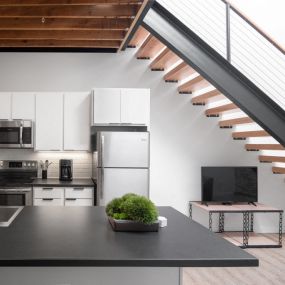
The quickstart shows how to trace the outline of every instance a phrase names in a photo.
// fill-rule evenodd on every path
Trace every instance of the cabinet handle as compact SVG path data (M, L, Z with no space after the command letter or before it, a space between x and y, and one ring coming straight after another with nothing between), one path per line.
M76 187L78 188L73 188L74 191L83 191L85 189L81 187Z
M54 189L50 187L49 187L45 187L41 189L48 191L50 191Z
M53 201L55 199L51 198L44 198L41 200L46 201Z
M69 201L76 201L78 199L74 198L67 198L64 200Z

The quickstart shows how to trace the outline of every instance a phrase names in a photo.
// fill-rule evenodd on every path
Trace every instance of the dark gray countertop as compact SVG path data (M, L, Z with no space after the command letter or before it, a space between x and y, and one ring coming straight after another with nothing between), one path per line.
M94 183L92 179L91 178L89 179L74 179L71 181L61 181L58 179L37 179L33 181L32 185L34 186L45 187L45 186L54 187L94 187Z
M243 250L231 244L170 207L159 207L159 214L168 218L168 226L157 233L130 233L114 232L109 224L103 207L25 207L13 223L7 228L0 228L0 266L104 266L169 267L218 266L258 266L258 260Z

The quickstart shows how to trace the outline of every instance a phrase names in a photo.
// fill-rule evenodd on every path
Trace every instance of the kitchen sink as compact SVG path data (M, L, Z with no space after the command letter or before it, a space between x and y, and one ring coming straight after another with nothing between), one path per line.
M21 211L22 211L23 207L17 206L0 206L0 227L8 227L18 215Z

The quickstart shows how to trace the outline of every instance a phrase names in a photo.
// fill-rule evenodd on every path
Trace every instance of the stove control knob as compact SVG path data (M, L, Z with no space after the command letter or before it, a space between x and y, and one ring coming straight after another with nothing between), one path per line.
M30 167L30 163L27 163L27 166Z
M0 161L0 167L2 168L4 166L4 162L2 161Z
M26 163L24 161L23 163L23 167L26 167Z

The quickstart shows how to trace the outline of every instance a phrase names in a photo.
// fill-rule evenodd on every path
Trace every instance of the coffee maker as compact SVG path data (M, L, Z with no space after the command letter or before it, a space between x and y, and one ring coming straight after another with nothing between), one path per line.
M59 162L59 171L60 171L59 175L59 179L62 181L72 181L73 175L72 177L73 167L73 162L72 160L62 159Z

